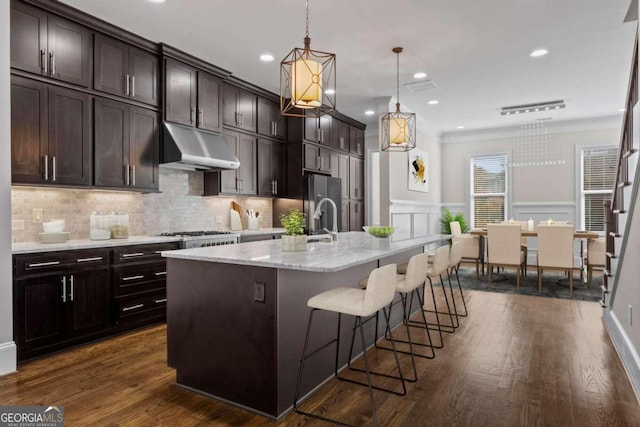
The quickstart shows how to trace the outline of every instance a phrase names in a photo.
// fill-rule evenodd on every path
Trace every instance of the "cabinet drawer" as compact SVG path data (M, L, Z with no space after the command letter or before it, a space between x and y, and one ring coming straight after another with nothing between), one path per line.
M166 287L166 261L162 261L142 264L137 264L125 265L113 268L114 292L115 296L125 295L157 289L161 289Z
M17 276L61 271L71 268L75 270L86 268L95 268L101 266L109 265L109 249L97 249L95 250L71 251L45 252L33 254L17 255L14 257Z
M170 243L165 243L142 245L138 245L126 246L114 248L114 258L113 260L114 264L138 262L140 261L155 260L153 259L161 260L162 258L160 254L163 251L178 249L178 242L168 242Z
M161 320L166 317L166 290L157 290L159 291L148 292L122 297L117 299L118 315L118 329L125 329Z

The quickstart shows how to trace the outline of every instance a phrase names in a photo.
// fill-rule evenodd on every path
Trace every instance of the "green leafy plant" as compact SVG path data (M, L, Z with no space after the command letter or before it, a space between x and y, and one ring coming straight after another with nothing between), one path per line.
M452 234L450 227L450 222L456 221L460 223L460 227L463 234L470 230L468 225L463 214L459 213L453 214L449 209L445 208L444 213L440 221L442 229L442 234Z
M293 236L300 235L304 234L304 227L306 223L306 216L300 210L296 208L297 209L289 209L289 214L280 214L280 220L282 225L286 230L285 234Z

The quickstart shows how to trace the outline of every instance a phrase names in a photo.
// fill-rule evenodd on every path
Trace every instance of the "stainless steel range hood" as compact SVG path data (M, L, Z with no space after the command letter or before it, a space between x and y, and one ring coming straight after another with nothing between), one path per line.
M161 160L161 166L186 170L208 170L237 169L241 164L224 139L222 135L172 123L163 122L163 144Z

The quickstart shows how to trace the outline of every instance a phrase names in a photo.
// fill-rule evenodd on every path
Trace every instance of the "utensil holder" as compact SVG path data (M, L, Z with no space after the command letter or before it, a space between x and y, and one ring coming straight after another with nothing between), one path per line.
M259 220L258 218L248 217L248 229L251 230L258 230L259 228Z

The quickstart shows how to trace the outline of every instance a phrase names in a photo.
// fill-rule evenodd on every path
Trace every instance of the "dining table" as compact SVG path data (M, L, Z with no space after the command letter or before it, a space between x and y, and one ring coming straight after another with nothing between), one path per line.
M580 280L585 280L584 269L585 271L584 252L584 241L600 237L599 233L594 231L574 230L574 239L578 239L580 242L580 258L581 262L580 269ZM487 228L476 228L470 230L469 234L481 237L480 238L481 258L482 267L484 272L484 261L485 245L484 240L487 235ZM536 230L522 230L520 234L524 237L537 237L538 234Z

